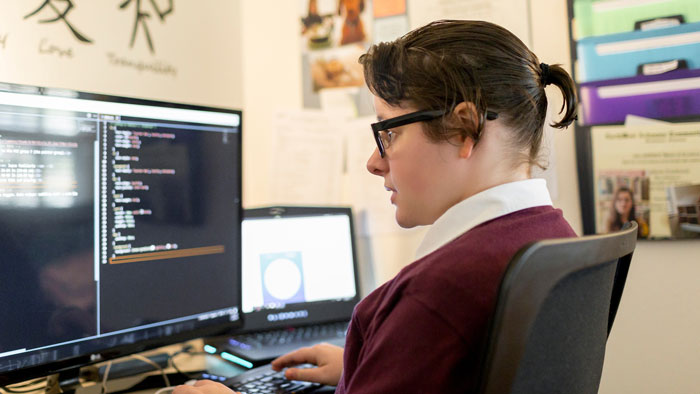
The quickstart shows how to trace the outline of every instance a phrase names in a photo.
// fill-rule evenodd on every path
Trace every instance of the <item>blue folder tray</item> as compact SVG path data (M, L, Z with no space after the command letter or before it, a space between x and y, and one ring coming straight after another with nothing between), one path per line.
M578 65L578 73L577 78L579 82L597 81L635 76L640 65L681 59L685 60L689 69L700 68L700 22L652 30L628 32L604 36L590 37L581 40L577 43Z

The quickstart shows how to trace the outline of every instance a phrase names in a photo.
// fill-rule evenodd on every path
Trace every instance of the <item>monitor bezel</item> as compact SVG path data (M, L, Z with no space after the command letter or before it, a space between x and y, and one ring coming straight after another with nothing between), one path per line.
M356 292L355 296L349 300L337 301L320 301L290 304L282 308L249 312L241 311L245 321L241 333L265 331L290 327L296 327L338 321L349 321L355 306L361 300L361 292L358 265L355 226L352 208L347 206L309 206L278 205L244 209L243 220L276 217L308 217L326 215L344 215L348 216L350 223L352 256L353 262L354 281ZM311 317L271 322L261 318L271 313L275 314L299 310L300 308L310 310Z
M81 355L0 373L0 387L47 376L75 371L90 365L119 358L133 354L194 339L210 336L221 335L232 330L240 329L244 323L244 315L240 312L240 319L204 327L199 327L190 331L163 337L144 340L137 343L108 347ZM111 95L60 88L56 88L0 82L0 92L41 96L58 97L127 104L194 110L232 114L237 115L239 119L238 132L234 134L237 141L237 165L240 170L237 177L238 199L238 226L242 222L244 213L242 198L243 193L242 186L242 140L243 123L242 110L236 109L178 102L172 102L133 97ZM239 232L234 242L239 251L237 268L239 279L241 276L241 263L240 259L241 241L241 232ZM241 286L237 286L239 304L237 309L242 310L242 293Z

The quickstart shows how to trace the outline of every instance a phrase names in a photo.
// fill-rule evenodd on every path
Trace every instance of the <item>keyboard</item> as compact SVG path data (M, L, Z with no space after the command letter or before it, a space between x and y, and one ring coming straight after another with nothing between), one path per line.
M317 325L281 329L237 335L229 337L218 337L205 339L205 349L212 354L220 354L225 359L248 368L260 366L268 363L281 355L294 351L302 347L311 346L324 342L343 347L345 343L345 336L349 322L336 322Z
M231 338L240 344L242 349L248 349L254 347L266 347L282 345L290 345L300 347L318 343L327 340L344 339L348 326L349 322L338 322L334 323L306 326L294 328L288 328L270 331L248 334L238 335Z
M250 394L264 394L268 393L279 394L286 394L309 393L315 391L323 386L319 383L315 383L299 381L292 381L285 379L283 370L278 372L273 370L270 363L247 371L236 376L223 381L222 383L233 390ZM309 364L297 366L297 368L308 368L313 366Z

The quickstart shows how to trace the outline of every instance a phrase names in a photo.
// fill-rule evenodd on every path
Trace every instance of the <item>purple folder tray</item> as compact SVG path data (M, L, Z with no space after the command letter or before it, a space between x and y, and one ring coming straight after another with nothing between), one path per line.
M583 124L590 125L624 122L626 115L630 114L657 119L667 119L700 115L700 69L692 70L677 70L662 74L631 77L609 80L590 82L580 84L580 91L583 114Z

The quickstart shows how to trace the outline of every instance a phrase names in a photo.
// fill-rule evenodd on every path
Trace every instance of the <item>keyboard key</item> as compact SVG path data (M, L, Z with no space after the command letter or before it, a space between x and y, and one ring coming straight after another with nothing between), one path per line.
M269 364L264 366L249 370L224 382L225 385L235 390L251 394L269 393L282 394L306 393L322 386L320 384L300 381L291 381L284 378L283 372L274 371ZM300 368L308 368L313 366L308 364L297 366Z

